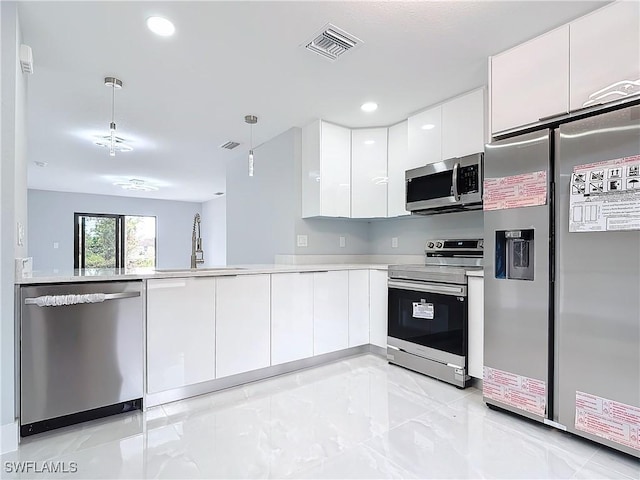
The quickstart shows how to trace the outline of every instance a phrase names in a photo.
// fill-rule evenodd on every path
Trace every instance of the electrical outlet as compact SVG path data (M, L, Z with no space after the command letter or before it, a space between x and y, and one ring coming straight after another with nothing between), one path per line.
M24 244L24 226L21 222L17 222L17 246L23 246Z
M391 242L391 247L394 248L398 248L398 237L392 237Z
M58 249L59 247L59 242L53 242L53 247L54 249Z
M342 236L340 236L339 239L339 246L342 248L346 247L346 237Z
M308 245L308 236L306 235L297 235L297 246L300 247L307 247Z

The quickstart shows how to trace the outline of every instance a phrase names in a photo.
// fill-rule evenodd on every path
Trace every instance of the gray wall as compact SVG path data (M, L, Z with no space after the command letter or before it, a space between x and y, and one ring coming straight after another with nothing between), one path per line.
M1 86L1 115L0 150L1 154L0 171L0 200L2 214L0 218L0 353L0 425L13 424L15 417L14 399L15 395L14 370L14 305L13 292L14 270L14 258L27 256L26 230L27 226L26 175L26 122L27 76L21 73L18 58L18 49L22 39L16 5L14 2L0 2ZM25 229L24 245L16 245L17 224L22 224Z
M202 219L201 223L205 266L211 266L226 265L226 196L220 196L202 204Z
M375 220L371 222L369 232L369 254L424 254L425 239L444 238L483 238L483 211L475 211L422 217L418 216L410 216L391 219ZM393 236L398 238L398 248L391 248Z
M201 213L202 204L198 203L113 196L34 190L30 189L28 193L29 255L33 257L35 270L47 271L56 269L60 272L73 270L74 226L74 213L108 213L130 215L156 216L157 236L157 267L162 268L189 267L190 263L192 226L195 213ZM57 249L52 248L55 241L60 245Z

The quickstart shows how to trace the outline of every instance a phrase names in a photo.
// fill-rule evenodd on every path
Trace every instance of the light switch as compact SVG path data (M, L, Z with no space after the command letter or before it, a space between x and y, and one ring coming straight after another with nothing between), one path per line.
M392 237L391 242L391 247L394 248L398 248L398 237Z
M297 235L297 246L300 247L307 247L308 245L308 239L307 235Z
M346 247L346 238L344 236L340 236L339 239L339 246L343 248Z

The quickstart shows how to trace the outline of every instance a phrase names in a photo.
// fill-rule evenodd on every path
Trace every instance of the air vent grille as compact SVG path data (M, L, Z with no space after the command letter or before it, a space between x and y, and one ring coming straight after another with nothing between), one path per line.
M219 147L221 148L231 150L239 146L240 144L240 143L233 141L229 141Z
M363 43L360 39L346 32L331 24L327 24L322 30L314 35L310 41L306 42L305 48L330 60L334 61L345 53L357 47Z

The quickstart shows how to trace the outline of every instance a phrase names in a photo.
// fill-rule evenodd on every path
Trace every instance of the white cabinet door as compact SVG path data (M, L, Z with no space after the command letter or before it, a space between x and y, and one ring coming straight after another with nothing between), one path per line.
M348 272L349 284L349 294L348 298L349 304L348 346L351 347L369 344L369 270L352 270Z
M263 368L270 365L270 275L240 275L236 276L224 276L216 278L216 376L217 378Z
M334 217L350 217L351 183L351 133L350 129L319 120L303 128L302 136L302 218L321 216Z
M351 158L351 218L364 218L387 217L387 142L388 128L375 128L373 129L352 129L351 138L352 153Z
M595 104L617 100L629 94L640 93L640 4L636 1L619 1L606 6L571 23L570 27L570 87L571 97L570 106L572 110Z
M482 379L483 377L484 313L484 279L481 277L469 277L468 282L468 373L471 377Z
M215 278L192 278L147 279L147 393L155 393L215 379Z
M318 355L348 348L349 320L349 307L348 290L349 284L348 271L333 271L329 272L314 272L314 355Z
M567 112L569 107L569 26L566 25L491 58L491 117L492 133L498 132L537 122L540 118Z
M406 170L415 167L409 162L408 147L408 120L389 127L388 144L388 163L387 161L388 177L387 194L388 198L387 217L393 217L408 215L411 213L406 210L405 175Z
M283 273L271 275L271 366L313 356L313 273Z
M484 151L485 139L485 92L484 88L476 90L447 102L442 105L442 158L446 159L463 156Z
M369 282L370 286L370 343L386 349L387 345L388 313L388 299L387 278L388 272L381 270L370 270L369 274L370 278Z
M410 165L414 168L428 164L437 162L442 160L442 106L438 106L416 114L408 118L408 149Z

